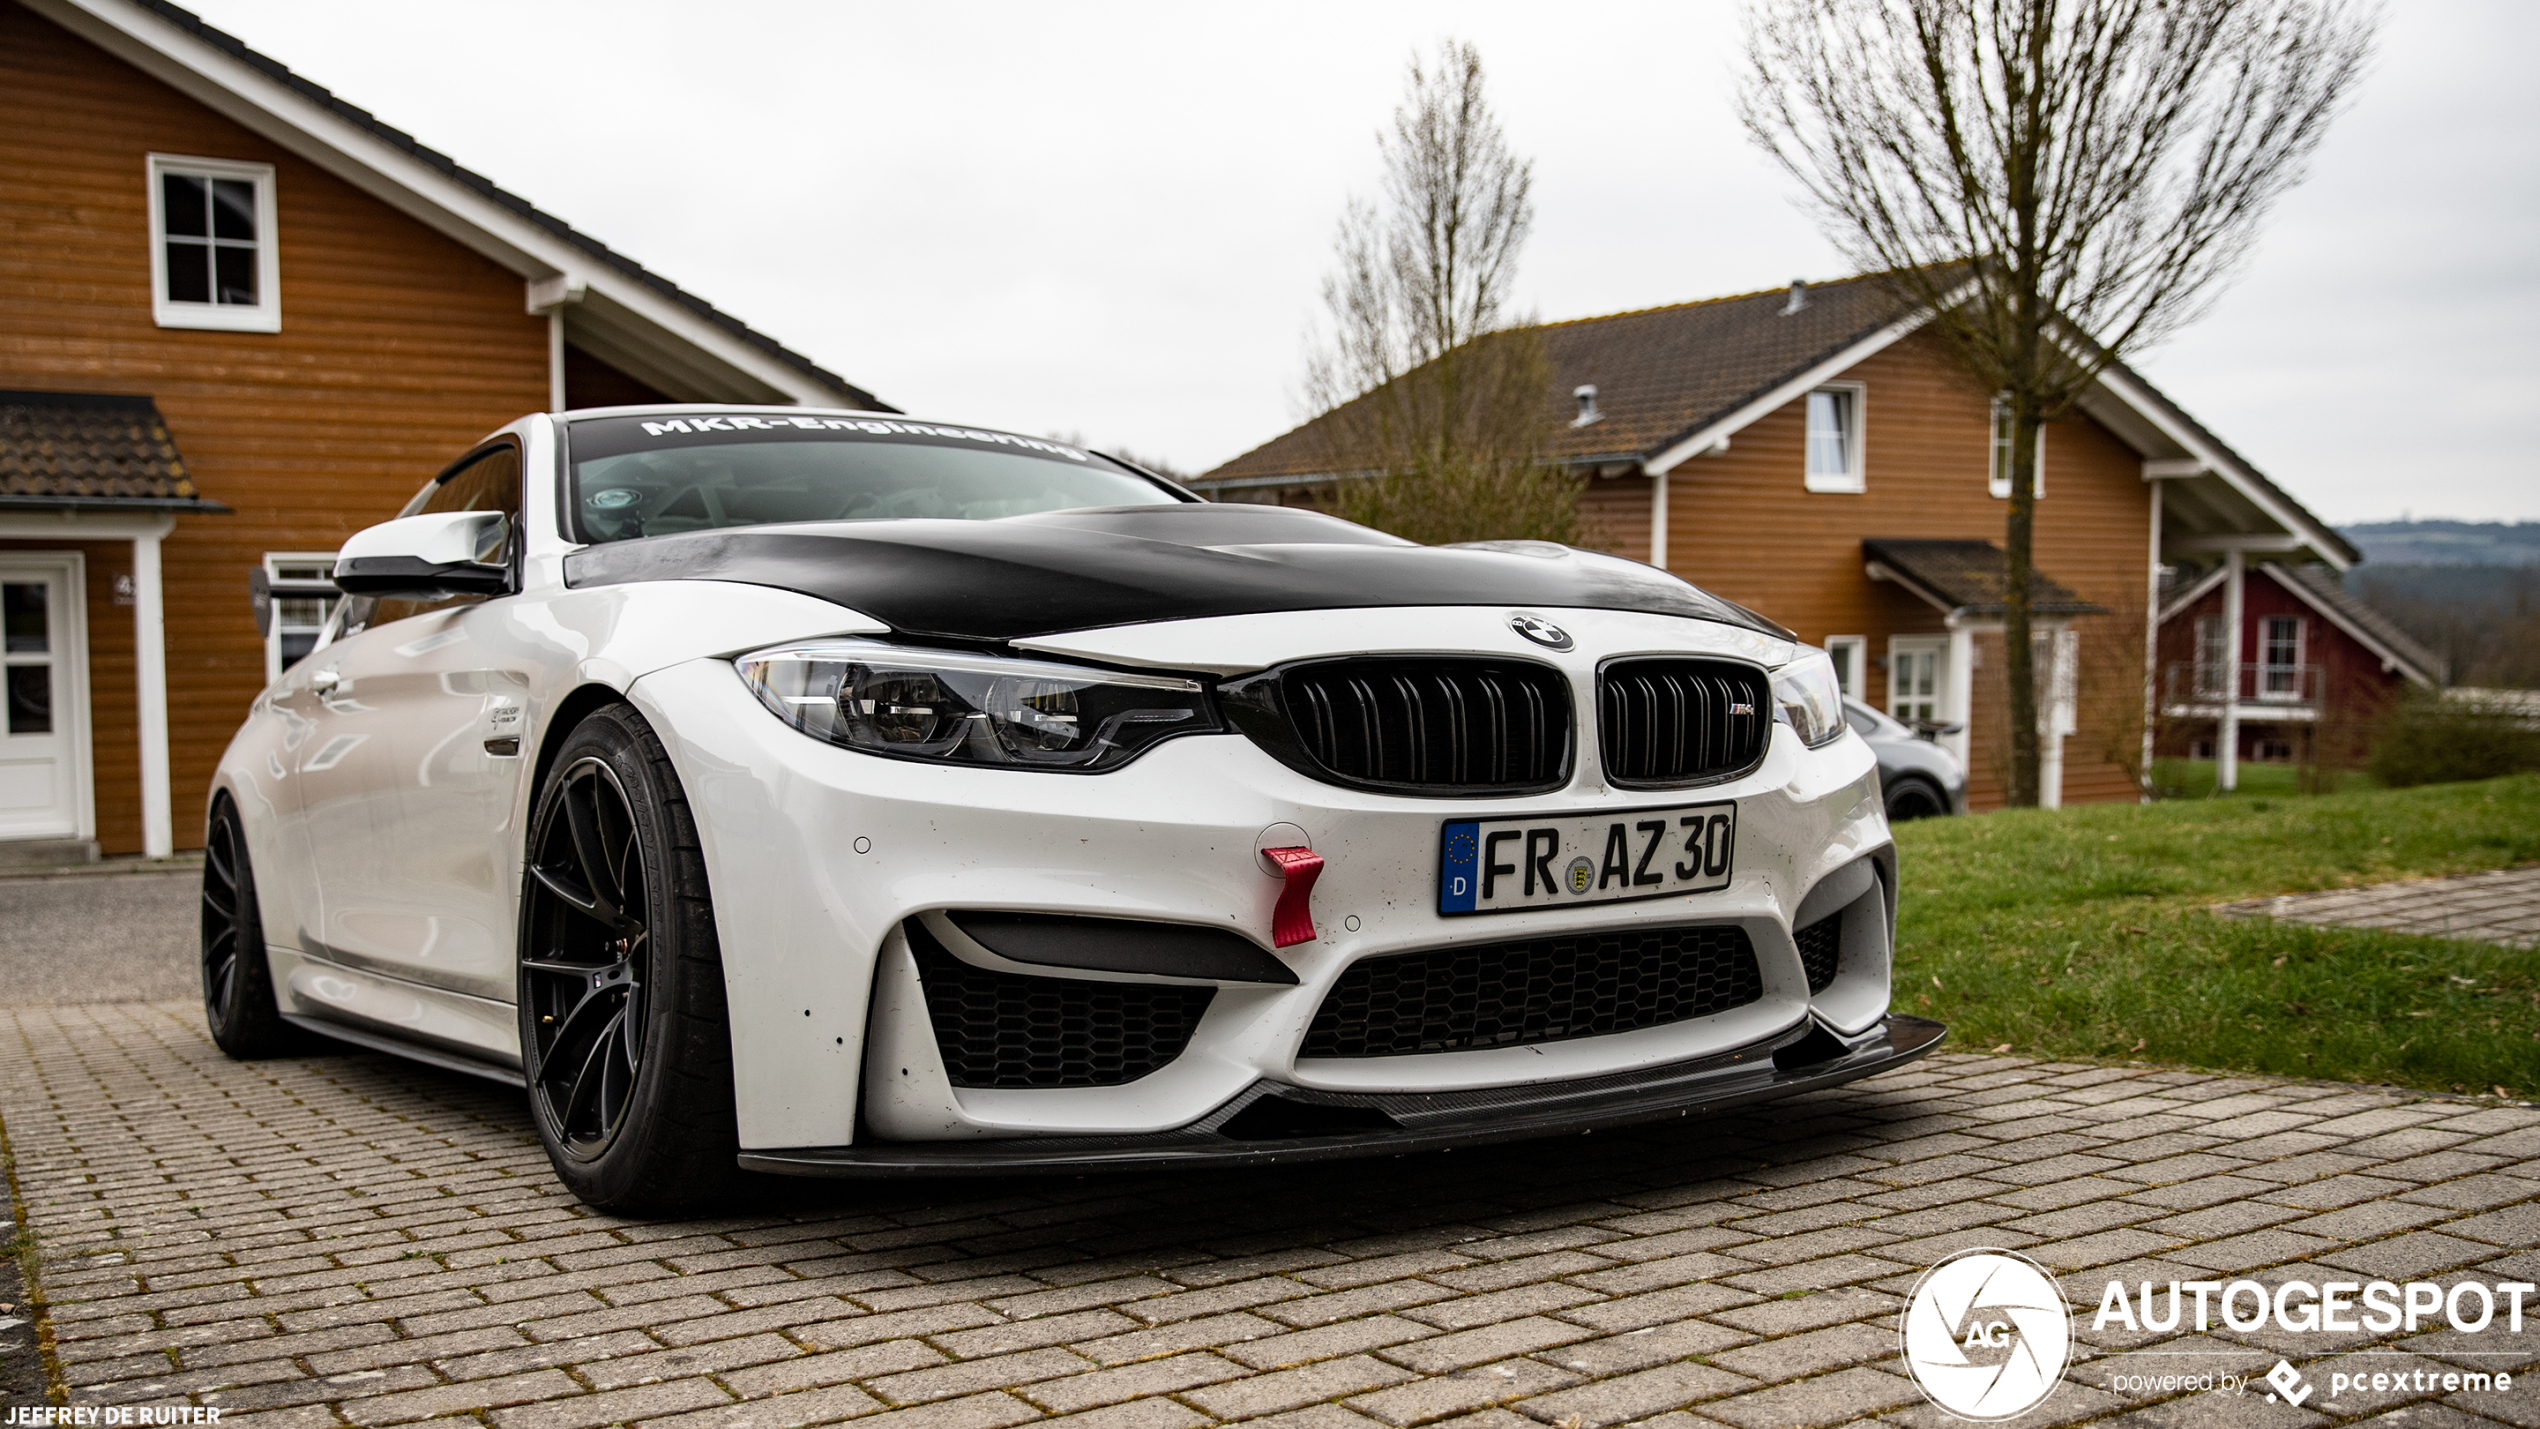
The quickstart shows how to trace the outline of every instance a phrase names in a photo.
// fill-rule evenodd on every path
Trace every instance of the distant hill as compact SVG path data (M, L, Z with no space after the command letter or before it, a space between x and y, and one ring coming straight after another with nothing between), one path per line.
M2508 523L2479 523L2443 520L2361 523L2338 529L2363 552L2369 564L2444 566L2540 566L2540 521Z
M2482 523L2437 520L2368 523L2339 528L2367 559L2344 574L2345 587L2445 658L2453 683L2540 689L2540 522Z

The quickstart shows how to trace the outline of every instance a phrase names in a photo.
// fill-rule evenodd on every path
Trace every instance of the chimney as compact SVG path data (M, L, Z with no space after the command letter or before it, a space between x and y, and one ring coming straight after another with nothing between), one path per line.
M1789 286L1787 302L1779 314L1785 316L1798 312L1807 306L1807 285L1804 280L1794 279Z

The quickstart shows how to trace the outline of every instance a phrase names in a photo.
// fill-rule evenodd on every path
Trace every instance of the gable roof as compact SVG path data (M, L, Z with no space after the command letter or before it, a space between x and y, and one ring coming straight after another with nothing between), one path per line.
M228 507L202 497L195 487L153 401L149 396L0 391L0 509L122 508L224 512Z
M648 383L689 399L839 406L895 412L864 390L577 229L165 0L19 0L32 11L534 283L547 282L566 302L567 334L576 345Z
M2428 687L2440 687L2447 674L2446 662L2377 610L2346 590L2336 574L2318 565L2289 566L2275 561L2256 565L2252 573L2262 572L2412 681ZM2158 616L2164 625L2198 604L2229 576L2226 568L2216 567L2167 599Z
M1866 562L1942 611L1994 617L2006 611L2007 563L2003 550L1986 540L1870 540L1861 543ZM2086 599L2042 571L2031 568L2031 611L2048 617L2104 613L2106 608Z
M1548 455L1575 467L1668 472L1916 330L1926 317L1875 274L1549 324L1540 328L1555 377L1544 398L1556 431ZM2186 538L2274 535L2341 568L2361 560L2360 552L2134 370L2113 362L2080 403L2081 409L2145 459L2145 478L2162 480L2171 501L2165 524ZM1320 431L1325 415L1271 440L1191 482L1202 493L1333 480ZM1576 387L1594 384L1600 421L1571 426ZM1805 302L1793 307L1794 291L1804 285Z
M1544 399L1556 433L1550 455L1573 464L1628 463L1635 467L1805 372L1895 325L1908 311L1882 283L1857 278L1807 287L1805 304L1792 311L1787 288L1548 324L1540 328L1556 379ZM1207 487L1272 484L1281 479L1325 476L1319 417L1211 471L1194 484ZM1595 385L1599 421L1573 426L1576 387Z

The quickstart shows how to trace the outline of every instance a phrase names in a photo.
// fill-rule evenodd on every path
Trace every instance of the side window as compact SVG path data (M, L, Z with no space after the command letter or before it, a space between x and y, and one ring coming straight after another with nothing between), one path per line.
M2008 499L2011 493L2011 459L2013 419L2008 404L1997 398L1993 404L1988 486L1990 494L1997 499ZM2039 498L2045 494L2044 460L2046 431L2042 426L2037 432L2033 471L2033 493Z
M274 171L270 165L152 154L147 158L148 207L152 233L154 320L161 327L273 332L281 327Z
M265 554L262 562L272 603L266 640L266 674L268 684L314 650L336 606L344 598L332 592L331 574L335 558L332 553L293 552Z
M1808 392L1805 405L1806 436L1805 489L1814 492L1860 492L1865 490L1865 466L1863 458L1863 412L1865 388L1859 383L1836 383Z
M1865 699L1867 638L1856 635L1829 635L1824 642L1824 647L1835 667L1840 689L1846 698Z
M400 515L414 515L477 511L499 511L507 517L508 527L503 550L493 558L499 563L512 563L518 550L521 503L521 466L518 448L507 442L490 446L446 472ZM355 609L347 617L347 631L483 601L483 595L450 595L422 601L393 599L377 599L368 610Z

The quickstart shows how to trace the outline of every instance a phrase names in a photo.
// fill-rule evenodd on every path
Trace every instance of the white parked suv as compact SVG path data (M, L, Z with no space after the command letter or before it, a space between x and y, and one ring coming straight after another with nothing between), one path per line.
M1062 442L870 413L686 405L531 415L491 436L338 557L344 602L318 648L260 696L220 765L209 810L203 973L212 1032L233 1056L275 1055L324 1036L524 1085L559 1176L592 1205L666 1209L727 1189L739 1171L854 1176L1254 1162L1456 1146L1703 1113L1865 1076L1930 1051L1944 1029L1888 1010L1897 874L1872 753L1846 724L1829 661L1762 618L1642 564L1540 543L1423 548L1307 510L1204 503L1159 477Z

